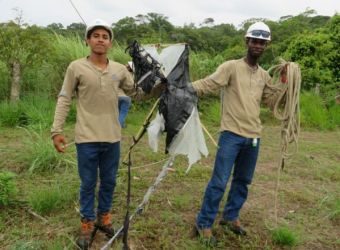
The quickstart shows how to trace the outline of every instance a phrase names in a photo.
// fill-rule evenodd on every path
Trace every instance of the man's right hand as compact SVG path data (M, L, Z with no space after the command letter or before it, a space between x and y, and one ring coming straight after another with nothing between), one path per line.
M66 148L66 141L64 136L60 134L58 134L53 137L53 142L54 146L58 152L63 153L65 152Z

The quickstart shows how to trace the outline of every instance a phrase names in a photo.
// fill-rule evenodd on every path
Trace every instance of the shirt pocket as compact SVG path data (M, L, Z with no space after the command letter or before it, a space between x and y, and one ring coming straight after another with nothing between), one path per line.
M110 77L109 75L106 79L107 85L106 83L107 89L107 91L113 92L116 96L117 95L120 82L118 78L116 77L118 76L112 75Z

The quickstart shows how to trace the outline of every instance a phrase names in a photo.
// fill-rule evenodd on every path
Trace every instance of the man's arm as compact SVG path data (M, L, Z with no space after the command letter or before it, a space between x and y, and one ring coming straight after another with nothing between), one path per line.
M230 77L232 73L233 69L233 65L229 62L224 62L226 63L221 64L214 73L207 77L203 79L198 80L192 83L192 86L199 96L200 95L208 93L214 93L219 89L223 87L228 85Z
M63 131L63 127L71 105L74 92L77 85L77 80L71 67L69 67L66 72L62 88L59 94L57 103L54 117L54 121L51 130L51 135L55 147L58 152L65 152L65 147L66 141L64 136L62 135Z

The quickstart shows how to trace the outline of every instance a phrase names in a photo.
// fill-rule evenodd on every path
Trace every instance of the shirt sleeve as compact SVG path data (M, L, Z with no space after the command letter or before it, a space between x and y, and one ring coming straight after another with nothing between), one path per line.
M63 132L63 128L64 124L72 103L72 98L75 93L78 81L71 66L69 66L66 72L62 88L58 96L58 99L55 112L53 126L52 124L51 135L52 137Z
M200 95L208 93L215 93L215 92L223 87L228 85L234 67L232 63L229 61L220 65L214 73L207 77L203 79L198 80L192 83L193 88L194 88L198 95Z
M138 101L145 100L154 97L159 97L161 93L163 90L163 84L159 83L154 86L149 94L146 94L140 87L136 88L134 82L133 77L131 72L124 68L123 72L122 73L122 79L120 85L120 89L122 89L118 92L122 91L127 95Z
M128 96L129 96L134 99L140 101L138 100L143 100L145 99L145 95L142 89L140 88L138 88L136 89L133 78L132 73L130 72L125 68L123 68L121 78L120 84L119 88Z

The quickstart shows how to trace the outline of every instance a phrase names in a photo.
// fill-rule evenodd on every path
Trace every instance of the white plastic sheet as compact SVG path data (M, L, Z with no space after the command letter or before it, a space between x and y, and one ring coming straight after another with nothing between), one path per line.
M201 159L201 155L208 156L208 150L205 141L202 128L200 121L198 112L197 107L194 107L192 113L187 121L183 127L175 137L171 144L169 148L169 154L173 157L177 155L186 155L188 159L189 165L186 171L188 173L192 165ZM164 129L164 119L161 114L157 113L156 117L150 124L147 130L148 131L149 145L154 152L157 152L158 148L158 141L162 132Z
M171 143L168 149L169 153L173 157L177 155L186 155L188 158L189 165L186 172L188 173L192 165L201 159L201 155L208 156L208 150L205 141L202 128L199 117L197 106L195 106L190 116L182 128L174 138ZM182 54L186 48L184 44L175 44L162 49L159 54L157 46L153 45L144 45L143 48L157 61L161 64L162 70L165 77L169 75L177 64ZM147 130L148 132L149 145L154 152L158 152L158 142L165 127L165 121L162 115L158 112L155 119L150 124Z

